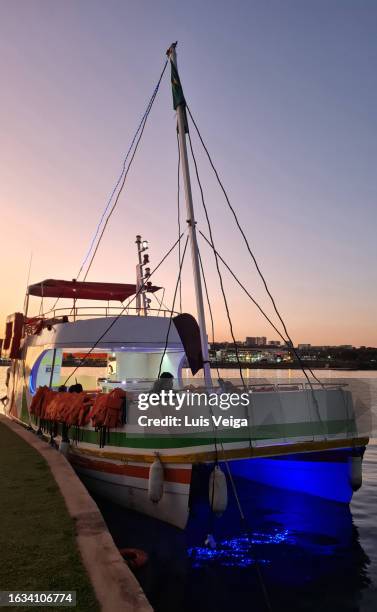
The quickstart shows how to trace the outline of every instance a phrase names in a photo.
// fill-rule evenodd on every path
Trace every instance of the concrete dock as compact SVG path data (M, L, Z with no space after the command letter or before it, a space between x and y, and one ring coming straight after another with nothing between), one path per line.
M0 544L2 552L2 562L0 566L0 585L2 590L53 590L64 591L75 590L77 594L77 611L129 612L151 612L152 609L139 584L119 553L97 506L63 455L20 425L0 415Z

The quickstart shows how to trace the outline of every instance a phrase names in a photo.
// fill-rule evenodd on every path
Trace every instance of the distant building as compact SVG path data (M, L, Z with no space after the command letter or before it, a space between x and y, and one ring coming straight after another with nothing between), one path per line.
M298 349L302 350L306 350L311 348L311 344L307 344L303 343L305 344L298 344Z
M245 344L249 346L266 346L267 342L267 338L265 337L246 337L246 341Z
M272 340L268 341L268 346L280 346L281 342L278 340Z

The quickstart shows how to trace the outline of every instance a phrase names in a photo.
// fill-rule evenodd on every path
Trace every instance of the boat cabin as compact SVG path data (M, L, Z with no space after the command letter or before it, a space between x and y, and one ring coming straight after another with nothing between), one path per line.
M183 367L186 363L185 345L189 333L192 353L192 334L198 326L192 316L169 311L161 307L157 308L145 307L145 301L137 301L137 286L132 284L104 283L55 280L49 279L28 287L26 314L17 313L8 319L17 323L13 328L8 320L7 327L6 346L12 349L10 356L24 361L29 394L33 395L39 386L45 385L55 389L64 384L73 370L77 369L69 383L80 382L85 390L101 390L107 392L118 386L126 389L151 386L161 372L170 372L177 381L181 381ZM42 314L32 317L27 315L30 296L41 298L41 308L46 298L56 298L55 307ZM94 364L89 355L98 352L106 355L102 368L88 367ZM64 368L63 354L69 354L74 364ZM160 288L148 283L145 292L155 294ZM72 306L60 307L57 301L71 299ZM197 328L196 350L200 353L200 336Z

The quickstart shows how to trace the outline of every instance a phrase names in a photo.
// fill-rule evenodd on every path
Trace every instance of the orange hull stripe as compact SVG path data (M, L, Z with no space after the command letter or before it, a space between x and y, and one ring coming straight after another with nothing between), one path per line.
M80 457L70 454L70 460L74 466L112 474L123 475L132 477L148 479L149 477L149 466L138 466L126 464L119 464L102 461L92 460L85 457ZM191 478L191 469L173 468L168 468L164 467L164 479L169 482L174 482L182 484L190 484Z

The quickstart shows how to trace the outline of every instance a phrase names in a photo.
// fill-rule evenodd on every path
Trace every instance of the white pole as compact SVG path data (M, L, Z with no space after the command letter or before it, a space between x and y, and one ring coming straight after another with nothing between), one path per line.
M144 316L147 316L146 297L143 285L143 277L142 254L142 240L140 235L136 235L136 241L138 253L137 279L136 287L137 291L136 298L136 302L137 314L140 314L141 309L143 309ZM143 305L141 308L141 301Z
M31 270L32 261L33 257L33 253L31 252L29 264L27 277L26 290L24 302L24 318L26 319L28 313L29 301L29 286ZM25 326L25 321L24 324Z
M207 387L212 387L208 348L202 288L196 229L192 194L187 150L185 128L185 115L183 105L179 105L176 110L177 115L178 133L185 193L185 197L187 213L187 220L189 231L192 261L196 298L198 321L200 332L202 353L204 364L204 374L205 382ZM173 44L169 50L169 55L177 71L177 60L175 46Z

